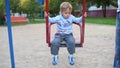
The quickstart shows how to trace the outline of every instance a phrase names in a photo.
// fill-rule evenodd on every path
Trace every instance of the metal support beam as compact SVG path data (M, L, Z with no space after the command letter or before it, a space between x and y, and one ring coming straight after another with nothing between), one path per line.
M12 34L11 25L10 12L10 4L9 0L5 0L6 10L6 18L8 27L8 31L9 43L10 54L11 62L11 68L15 68L15 64L14 55L13 45Z

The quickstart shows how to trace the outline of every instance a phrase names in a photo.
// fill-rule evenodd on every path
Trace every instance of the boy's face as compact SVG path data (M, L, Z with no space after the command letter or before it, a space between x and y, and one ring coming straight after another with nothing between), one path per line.
M71 14L71 10L68 8L62 12L62 14L65 19L69 18L69 17Z

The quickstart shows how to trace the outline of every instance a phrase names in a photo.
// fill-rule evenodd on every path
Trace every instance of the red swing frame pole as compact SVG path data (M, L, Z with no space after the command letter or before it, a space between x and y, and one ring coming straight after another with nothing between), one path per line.
M83 0L83 4L82 15L83 19L82 17L82 32L81 39L81 43L84 43L84 39L85 29L85 16L84 15L86 11L86 0ZM81 46L83 46L82 44Z
M48 15L46 17L46 44L47 42L49 47L50 45L50 28L48 19ZM45 8L46 6L46 10L45 10L47 14L50 14L48 13L49 11L49 6L48 8L49 4L49 0L45 0L46 2L45 1L46 5Z

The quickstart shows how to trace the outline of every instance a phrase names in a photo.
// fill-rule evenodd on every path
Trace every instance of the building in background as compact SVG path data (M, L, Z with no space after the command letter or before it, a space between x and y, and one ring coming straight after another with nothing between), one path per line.
M101 5L98 9L95 5L91 6L90 6L87 11L88 17L104 17L102 7ZM117 8L111 5L109 6L107 6L106 9L106 17L116 17L116 14ZM79 17L80 16L82 15L82 10L75 10L74 13L74 15Z
M88 9L87 14L88 12L88 17L104 17L103 14L102 6L101 5L98 9L96 6L90 6ZM109 6L107 6L106 9L106 17L116 17L116 12L117 8L111 5Z

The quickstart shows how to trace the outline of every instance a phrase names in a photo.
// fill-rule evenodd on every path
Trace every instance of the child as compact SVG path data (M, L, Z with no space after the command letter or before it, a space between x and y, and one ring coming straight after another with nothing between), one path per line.
M50 23L54 23L57 24L57 32L56 32L54 40L51 42L51 54L55 55L54 56L53 59L52 64L55 65L58 63L58 55L59 47L62 41L65 41L67 46L67 49L70 55L68 57L70 65L74 65L74 60L73 55L75 52L75 41L72 34L72 26L73 22L80 23L82 22L82 17L77 18L75 17L71 14L72 10L72 7L70 3L68 2L63 2L60 6L60 14L58 16L54 17L53 18L49 17L49 21ZM86 17L87 16L85 12L84 16ZM46 13L45 15L47 15Z

